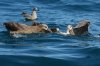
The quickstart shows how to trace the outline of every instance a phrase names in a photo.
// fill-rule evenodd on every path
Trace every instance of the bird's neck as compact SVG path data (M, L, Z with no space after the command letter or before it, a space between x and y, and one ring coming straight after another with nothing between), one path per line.
M32 11L32 18L35 19L37 18L37 14L36 11Z
M70 30L69 28L66 33L68 35L75 35L76 34L74 30L72 29Z
M68 30L70 29L66 30L66 34L70 34L70 30Z

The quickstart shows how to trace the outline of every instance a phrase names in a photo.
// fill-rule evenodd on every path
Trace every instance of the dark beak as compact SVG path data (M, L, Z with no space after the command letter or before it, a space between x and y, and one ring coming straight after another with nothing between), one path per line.
M43 31L46 33L51 33L53 32L49 29Z

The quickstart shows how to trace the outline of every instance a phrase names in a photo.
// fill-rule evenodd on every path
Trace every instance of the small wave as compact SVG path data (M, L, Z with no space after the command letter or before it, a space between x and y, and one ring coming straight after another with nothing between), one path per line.
M50 4L59 2L61 0L34 0L37 2L44 4Z
M0 62L2 62L1 66L2 65L3 66L7 65L14 66L29 66L27 65L34 66L32 65L37 66L56 66L54 65L61 66L80 66L78 64L72 61L66 60L57 59L44 57L39 57L25 56L19 56L15 55L17 56L9 55L0 55Z

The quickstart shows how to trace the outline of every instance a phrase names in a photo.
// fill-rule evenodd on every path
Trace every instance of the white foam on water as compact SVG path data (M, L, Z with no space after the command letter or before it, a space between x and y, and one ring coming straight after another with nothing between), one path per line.
M28 37L26 35L18 34L13 34L12 36L16 38L24 37Z

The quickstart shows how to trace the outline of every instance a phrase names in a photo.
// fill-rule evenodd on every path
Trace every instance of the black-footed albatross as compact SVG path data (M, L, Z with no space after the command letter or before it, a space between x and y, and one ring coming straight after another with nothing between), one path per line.
M68 31L64 32L59 31L59 34L66 35L84 35L89 33L88 30L89 24L90 26L90 21L88 20L84 20L80 21L74 28L72 25L68 25L67 28L67 30Z
M32 26L28 25L19 23L11 22L7 22L5 23L4 24L4 25L6 28L10 33L11 34L25 34L38 33L51 33L51 31L48 27L48 25L44 24L37 24L39 23L35 24L31 25Z
M35 9L34 7L31 14L25 13L27 12L22 12L22 14L21 15L26 19L24 20L33 21L37 19L37 14L38 8L35 7Z

